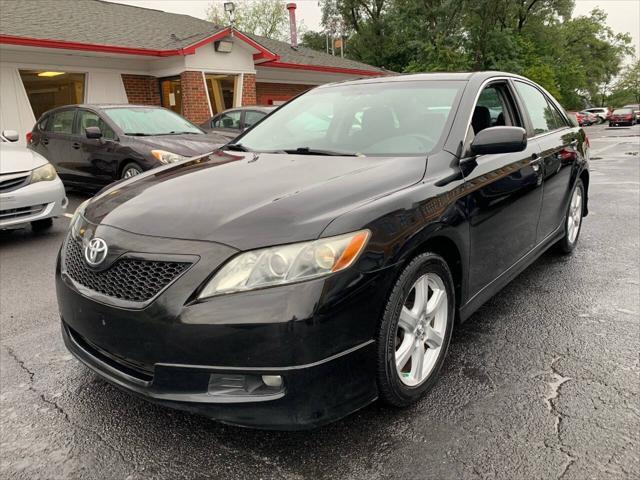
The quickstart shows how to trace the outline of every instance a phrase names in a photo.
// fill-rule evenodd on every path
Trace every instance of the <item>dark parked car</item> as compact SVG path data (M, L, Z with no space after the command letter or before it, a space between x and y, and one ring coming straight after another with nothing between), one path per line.
M417 401L435 383L457 321L463 321L554 244L565 254L574 251L587 210L589 145L584 131L571 123L560 105L544 89L522 77L494 72L422 74L346 82L315 88L278 109L234 142L213 154L146 172L105 191L78 208L58 257L56 282L63 337L69 351L106 380L159 404L206 414L227 423L274 429L308 428L336 420L380 398L391 405L405 406ZM490 108L502 109L493 121Z
M622 108L614 110L612 114L609 121L609 126L620 126L624 125L633 126L636 121L634 111L630 108Z
M53 109L43 114L28 137L28 147L41 154L53 164L64 184L84 189L97 190L116 180L133 176L155 167L211 152L228 141L216 134L208 134L179 115L162 107L128 105L72 105Z
M213 132L225 137L226 139L231 140L235 138L243 131L254 125L278 107L274 106L247 106L227 110L216 115L199 126L206 131Z

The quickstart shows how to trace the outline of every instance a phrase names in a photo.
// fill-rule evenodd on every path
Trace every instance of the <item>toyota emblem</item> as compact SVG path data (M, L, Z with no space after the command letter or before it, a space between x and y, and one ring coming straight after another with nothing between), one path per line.
M85 259L88 264L92 266L96 266L103 262L107 255L108 249L106 242L103 239L95 237L86 246L84 252Z

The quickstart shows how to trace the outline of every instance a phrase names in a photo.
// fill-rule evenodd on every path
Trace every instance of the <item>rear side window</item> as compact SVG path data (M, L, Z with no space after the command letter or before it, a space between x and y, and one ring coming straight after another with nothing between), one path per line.
M37 124L37 128L41 131L47 131L48 123L51 118L52 117L48 115L42 118L41 118Z
M73 130L73 123L75 114L75 110L66 110L53 113L50 120L47 124L47 130L54 133L71 134Z
M562 117L548 102L545 96L536 88L528 84L519 81L515 81L516 88L522 99L529 114L534 131L534 135L538 135L564 127L566 123Z

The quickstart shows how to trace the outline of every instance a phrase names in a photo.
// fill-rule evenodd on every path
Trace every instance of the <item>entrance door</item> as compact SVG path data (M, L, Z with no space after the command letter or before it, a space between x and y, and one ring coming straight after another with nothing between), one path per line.
M161 80L161 94L162 106L171 110L179 114L182 114L182 94L181 81L179 77L173 77L171 78L166 78Z
M221 112L236 106L235 99L235 94L237 90L237 82L239 77L236 75L226 75L206 74L205 76L208 93L213 115L215 115Z

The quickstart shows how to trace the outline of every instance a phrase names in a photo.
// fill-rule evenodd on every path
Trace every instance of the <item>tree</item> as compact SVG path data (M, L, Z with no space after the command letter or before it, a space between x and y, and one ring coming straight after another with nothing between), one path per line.
M307 31L302 36L302 46L316 50L326 52L327 48L327 36L323 33L316 32L312 31Z
M207 10L207 19L218 25L225 25L232 23L234 27L241 31L274 39L288 41L290 34L288 14L284 0L236 0L231 22L223 7L224 1L218 0L210 4Z
M640 103L640 59L636 59L635 62L627 66L618 80L615 86L612 96L615 95L618 97L618 103L615 105L621 105L629 103Z

